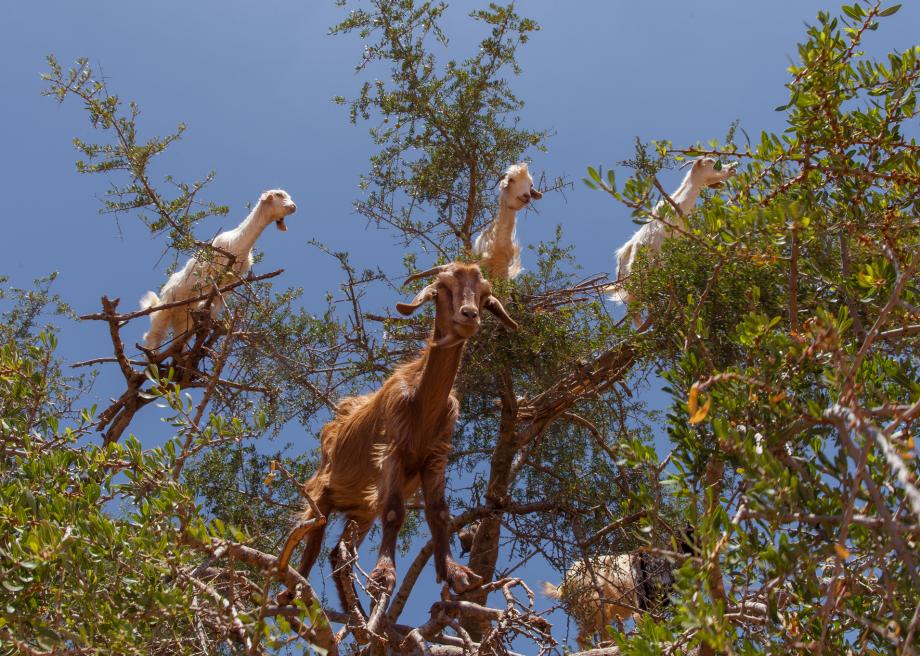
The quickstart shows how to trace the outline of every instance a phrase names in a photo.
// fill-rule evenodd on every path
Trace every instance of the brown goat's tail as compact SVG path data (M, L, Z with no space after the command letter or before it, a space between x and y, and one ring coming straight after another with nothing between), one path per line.
M557 600L561 600L562 596L562 586L557 586L551 583L544 581L542 591L545 596Z
M294 551L303 540L308 533L318 529L322 530L326 522L326 518L322 516L316 516L310 505L306 505L303 511L297 514L295 525L288 535L278 559L277 568L279 572L285 572ZM307 492L313 498L313 487L317 479L315 475L305 486Z

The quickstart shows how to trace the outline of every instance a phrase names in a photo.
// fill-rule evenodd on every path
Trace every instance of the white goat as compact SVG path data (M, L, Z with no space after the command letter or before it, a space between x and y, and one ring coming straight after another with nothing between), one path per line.
M516 212L524 208L531 200L540 200L543 194L533 187L533 181L526 163L521 162L508 168L500 182L499 211L492 224L480 233L474 241L473 252L482 256L479 265L488 270L492 278L513 279L522 271L519 244L516 237Z
M582 560L575 561L569 568L562 583L558 586L544 582L543 591L546 596L562 601L580 629L576 641L582 649L588 649L593 633L604 637L606 627L613 622L621 623L631 617L666 602L668 592L673 584L672 566L663 558L651 556L641 551L621 554L596 556L590 559L590 567Z
M633 299L624 286L624 282L631 272L638 253L641 248L648 248L653 255L660 251L664 240L674 232L673 227L683 230L686 226L685 217L690 213L703 187L718 187L734 175L737 162L722 165L720 170L716 170L717 160L709 157L696 159L677 190L670 197L681 210L677 215L666 199L659 202L652 213L655 218L641 227L616 253L617 263L617 281L607 289L611 292L610 300L628 304ZM634 319L638 325L641 321L637 315Z
M228 274L241 277L249 271L253 262L252 249L259 236L269 224L274 223L280 231L287 231L284 218L296 211L296 206L287 192L279 189L264 192L251 212L236 228L218 234L211 243L215 247L234 256L230 267L229 258L220 252L214 253L209 262L193 255L182 269L172 274L158 295L152 291L147 292L139 303L142 309L192 298L206 292L212 284L220 284ZM183 339L192 326L191 311L204 305L201 301L150 313L151 328L143 337L145 349L152 350L158 348L163 342L167 332L171 329L174 339ZM218 297L211 302L211 317L216 317L222 309L222 300Z

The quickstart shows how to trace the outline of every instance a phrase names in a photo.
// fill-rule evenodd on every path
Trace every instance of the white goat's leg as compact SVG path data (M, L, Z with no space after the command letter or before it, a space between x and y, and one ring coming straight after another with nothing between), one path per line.
M192 327L191 315L190 312L192 308L188 306L183 306L176 309L172 316L172 323L173 341L184 343L188 340L190 336L189 332Z
M150 316L151 325L149 331L143 335L143 340L144 348L151 350L157 349L163 342L169 327L169 317L166 312L154 312Z

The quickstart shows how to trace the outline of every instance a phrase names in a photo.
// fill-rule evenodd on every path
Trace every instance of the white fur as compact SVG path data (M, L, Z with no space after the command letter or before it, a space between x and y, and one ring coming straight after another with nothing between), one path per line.
M499 213L490 225L477 236L473 245L473 252L481 256L480 265L488 270L492 278L513 279L522 271L519 244L516 237L516 213L528 205L529 201L542 199L542 193L533 188L533 179L529 173L527 164L522 162L511 166L507 169L500 183L499 206Z
M190 258L182 269L172 274L158 295L149 290L140 301L141 309L179 301L197 296L209 290L212 284L226 284L228 276L232 279L243 276L250 270L252 263L252 248L264 229L271 223L276 223L279 230L286 231L284 218L296 211L296 206L288 193L282 190L271 190L263 193L259 201L250 213L236 228L221 233L214 238L212 245L235 256L230 268L228 258L220 253L214 253L209 261L200 260L197 256ZM192 326L191 311L203 305L203 301L154 312L150 316L151 328L143 337L145 349L156 349L163 343L168 331L172 329L173 339L188 339L186 334ZM215 318L223 308L222 300L218 297L211 302L211 314Z
M659 252L665 239L674 232L673 227L683 229L687 226L684 217L690 213L703 187L712 187L719 186L734 175L737 162L722 165L721 170L715 170L716 159L705 157L695 160L678 189L670 197L680 209L680 214L676 213L669 203L664 199L657 204L653 213L654 219L643 226L622 246L616 251L617 265L617 273L616 282L608 289L611 293L610 299L618 302L629 303L632 299L622 282L630 275L639 250L647 247L652 255Z
M636 591L642 579L633 554L628 554L597 556L592 558L590 570L582 560L575 561L567 571L563 582L558 586L545 582L542 590L547 597L564 601L579 627L578 642L583 649L589 648L591 634L605 635L605 627L614 621L621 622L633 616L641 605Z

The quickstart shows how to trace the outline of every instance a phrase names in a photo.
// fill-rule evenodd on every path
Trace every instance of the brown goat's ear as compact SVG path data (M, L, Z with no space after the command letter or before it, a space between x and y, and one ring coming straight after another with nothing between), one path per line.
M512 330L518 330L518 325L507 313L499 300L493 296L490 295L484 304L484 307L494 314L505 326Z
M536 188L531 188L531 197L536 200L538 200L542 199L543 195L543 193L535 189Z
M396 309L405 316L409 316L423 304L431 300L437 296L437 286L436 283L427 286L417 294L411 303L396 303Z

